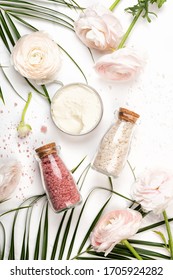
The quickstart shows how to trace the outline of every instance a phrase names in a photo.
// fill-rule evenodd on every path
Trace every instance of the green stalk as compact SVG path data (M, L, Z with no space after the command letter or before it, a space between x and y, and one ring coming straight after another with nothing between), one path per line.
M135 257L139 260L143 260L141 257L130 243L126 240L122 240L121 243L125 245Z
M115 10L114 9L118 4L121 0L117 0L110 6L109 10L111 11Z
M163 216L164 218L167 231L168 236L168 240L170 251L170 257L172 261L173 258L173 239L171 230L170 225L168 220L166 211L164 209L163 214Z
M21 122L25 123L24 122L24 118L25 119L26 112L30 103L32 97L32 93L31 92L28 94L28 98L22 113Z
M126 32L123 37L120 43L121 44L119 44L117 49L123 48L124 45L129 35L137 21L141 14L143 10L143 9L144 8L140 9L134 18Z

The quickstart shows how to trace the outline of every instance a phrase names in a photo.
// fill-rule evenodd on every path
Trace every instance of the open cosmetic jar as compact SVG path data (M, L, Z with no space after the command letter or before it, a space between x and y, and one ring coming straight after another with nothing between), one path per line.
M52 99L51 106L51 115L54 122L57 127L62 131L70 135L84 135L90 132L95 129L101 120L103 113L103 104L101 99L99 95L95 89L85 84L79 83L72 83L74 84L69 84L61 87L55 94Z

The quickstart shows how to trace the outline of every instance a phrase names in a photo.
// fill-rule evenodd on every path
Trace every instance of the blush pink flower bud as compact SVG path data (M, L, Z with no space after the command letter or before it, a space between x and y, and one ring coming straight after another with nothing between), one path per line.
M75 32L80 39L87 47L96 49L102 51L108 51L116 49L121 39L123 34L122 27L119 21L113 14L111 11L100 5L95 5L88 8L82 11L78 19L74 23Z
M59 70L61 65L60 52L58 45L50 38L48 34L40 31L32 33L28 35L25 35L18 40L12 51L11 59L12 65L13 63L15 69L23 76L29 79L34 80L38 84L47 84L52 82L57 79L57 74Z
M21 176L21 165L18 161L14 160L9 160L9 161L1 163L0 164L0 202L5 200L13 193L17 186L20 180Z
M134 210L128 208L126 209L116 210L108 213L102 217L99 221L91 234L91 244L96 252L105 252L105 255L109 254L110 252L114 247L114 246L120 242L125 239L131 238L138 230L140 226L142 218L142 215L138 212Z
M133 79L140 71L143 65L143 61L133 49L129 48L121 48L110 54L105 55L100 58L96 63L94 67L94 68L98 75L107 80L118 81L127 81Z
M147 170L144 174L140 176L132 186L132 195L133 199L140 203L142 207L145 212L153 211L155 214L159 214L165 210L173 199L173 174L167 171L163 170L155 170L149 171Z

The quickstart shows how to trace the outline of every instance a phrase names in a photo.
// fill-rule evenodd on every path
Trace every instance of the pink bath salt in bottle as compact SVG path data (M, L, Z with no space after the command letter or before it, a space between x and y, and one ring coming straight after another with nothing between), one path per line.
M46 145L45 145L36 149L37 157L39 164L41 176L44 188L51 206L55 212L59 212L68 210L68 209L72 208L81 203L81 197L76 184L74 180L72 175L65 165L61 158L59 157L57 148L55 143L51 143Z

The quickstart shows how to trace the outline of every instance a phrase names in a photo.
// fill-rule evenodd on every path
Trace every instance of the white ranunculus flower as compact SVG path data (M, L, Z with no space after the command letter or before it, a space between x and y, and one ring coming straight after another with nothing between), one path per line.
M79 38L87 47L96 49L102 51L111 51L114 49L116 49L122 37L123 33L122 27L119 21L110 10L98 4L93 6L89 7L80 13L79 18L74 22L74 26L76 34Z
M57 79L57 74L60 68L61 64L60 51L58 45L50 38L48 34L44 32L39 31L28 35L25 35L18 40L12 51L11 59L12 65L13 63L15 69L23 76L29 79L34 80L38 84L47 84L52 82Z
M9 160L9 161L1 163L0 164L0 201L6 200L14 191L16 188L20 180L22 172L21 171L21 165L18 161L14 160Z
M170 172L166 170L147 170L144 174L140 176L132 186L132 195L133 199L140 203L142 207L145 212L153 211L155 214L159 214L164 211L173 200L173 174Z

